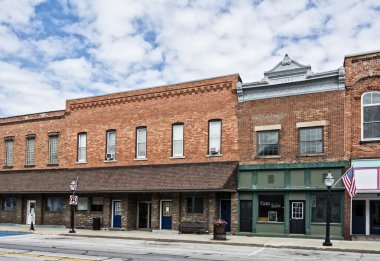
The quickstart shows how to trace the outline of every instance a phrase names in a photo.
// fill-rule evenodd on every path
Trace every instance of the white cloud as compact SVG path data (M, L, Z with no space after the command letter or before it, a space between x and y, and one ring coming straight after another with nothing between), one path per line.
M63 18L55 17L61 25L59 33L38 11L35 7L39 4L44 5L42 1L0 1L0 61L3 69L0 73L1 85L0 110L3 115L21 112L30 112L31 105L37 109L57 108L58 103L64 109L64 99L166 84L235 73L240 73L245 82L261 80L264 73L280 61L286 53L303 64L310 64L315 72L336 69L342 65L345 54L376 50L380 41L380 4L375 0L349 0L345 1L319 0L282 1L268 0L263 1L227 0L172 1L92 0L73 1L69 0L60 0ZM55 104L39 104L39 95L22 86L32 86L47 95L47 99ZM17 88L18 97L10 95L12 88ZM11 77L12 72L17 76Z

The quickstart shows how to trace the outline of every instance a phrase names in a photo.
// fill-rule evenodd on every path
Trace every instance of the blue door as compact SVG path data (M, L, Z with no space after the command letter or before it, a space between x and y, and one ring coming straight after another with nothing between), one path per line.
M352 203L352 234L366 234L365 227L366 229L366 216L365 201L363 200L353 200Z
M161 214L162 212L161 221L161 229L166 229L170 230L172 227L172 212L171 210L172 206L172 202L170 201L162 201L162 207Z
M230 232L231 224L231 200L221 200L220 208L221 206L220 214L221 218L227 222L225 229L226 232Z
M113 201L113 228L121 228L121 201Z

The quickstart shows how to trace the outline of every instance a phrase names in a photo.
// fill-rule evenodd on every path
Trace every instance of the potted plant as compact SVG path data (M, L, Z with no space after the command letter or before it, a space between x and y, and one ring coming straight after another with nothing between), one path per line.
M214 239L221 240L225 240L226 238L225 225L226 227L227 222L224 220L219 218L213 222L214 226Z

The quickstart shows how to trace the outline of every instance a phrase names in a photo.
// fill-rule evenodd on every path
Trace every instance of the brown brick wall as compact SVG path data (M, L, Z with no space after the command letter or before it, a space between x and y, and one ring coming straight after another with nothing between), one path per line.
M343 146L344 142L344 92L340 91L325 92L261 100L239 103L238 107L239 137L241 164L268 164L279 163L312 162L331 161L342 160L344 156ZM299 156L299 138L298 129L295 124L299 122L321 121L325 120L327 124L324 128L324 153L320 156ZM257 157L256 145L257 146L255 126L276 125L281 123L281 129L279 133L280 157L276 158L261 158Z
M346 86L346 99L345 122L346 134L345 149L347 157L351 157L352 159L365 158L380 158L380 142L361 142L361 126L362 122L361 115L361 98L364 93L372 91L380 91L380 52L376 52L374 53L346 57L345 62L346 78L345 82Z

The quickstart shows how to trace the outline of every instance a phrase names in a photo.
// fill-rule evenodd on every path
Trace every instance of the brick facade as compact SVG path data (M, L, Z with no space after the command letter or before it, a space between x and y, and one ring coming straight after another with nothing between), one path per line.
M13 222L17 216L17 223L26 223L27 199L36 200L36 224L59 225L70 225L70 208L67 202L70 180L78 175L77 170L83 170L98 173L109 173L107 180L97 180L93 178L81 178L79 196L88 197L89 203L89 210L76 212L76 227L91 227L93 217L100 217L104 228L112 227L112 200L122 200L122 229L137 229L137 203L143 199L151 202L151 229L160 229L160 203L162 199L171 199L173 204L172 229L178 230L181 220L201 221L209 231L213 220L219 216L217 190L213 189L209 192L203 188L193 186L189 192L199 194L198 190L203 190L201 194L204 199L204 211L202 215L189 215L186 210L186 194L179 192L165 192L165 173L161 173L154 181L157 192L145 194L142 188L140 193L130 193L128 185L134 182L129 180L125 187L114 192L107 192L120 185L117 168L129 166L142 167L134 173L154 171L154 166L165 166L189 164L187 172L191 172L191 164L208 163L239 162L239 156L237 134L237 119L235 111L237 102L236 85L240 80L238 74L165 86L66 101L66 110L5 118L0 119L0 138L13 137L13 167L4 166L0 172L10 185L1 189L0 194L1 199L17 195L17 208L15 212L0 211L0 223ZM221 153L217 155L208 155L208 143L209 121L216 119L222 121L221 142ZM172 158L172 126L176 123L184 123L184 157ZM147 138L146 145L147 157L143 160L136 160L136 127L147 127ZM49 133L58 133L58 165L48 165ZM111 161L106 161L106 132L111 129L116 131L116 159ZM26 167L26 137L29 133L35 135L35 165ZM86 162L77 163L77 134L87 132L86 155ZM15 186L11 174L19 172L18 179L27 173L32 173L34 181L29 178L19 180L18 185L31 193L24 197L9 188ZM46 199L53 196L63 197L63 211L51 212L45 210ZM91 199L95 196L101 196L103 200L103 211L98 213L91 211ZM176 186L184 188L193 183L185 173L178 173ZM229 187L236 186L236 174L233 170L225 182ZM0 159L5 163L5 140L0 143ZM67 180L52 180L54 175L48 176L50 171L66 176ZM212 185L211 180L203 176L195 181L206 179L202 186ZM37 180L41 186L38 191L32 188ZM227 197L232 198L233 190L230 189ZM81 195L81 189L87 192ZM145 184L139 184L143 189ZM215 165L214 171L219 168Z

